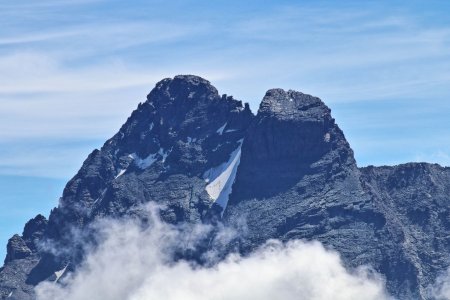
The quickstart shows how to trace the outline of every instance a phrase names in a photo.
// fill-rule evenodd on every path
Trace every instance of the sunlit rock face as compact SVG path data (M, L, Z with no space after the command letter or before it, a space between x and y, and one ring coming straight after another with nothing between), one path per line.
M43 281L58 281L71 272L76 272L85 257L87 248L96 246L96 228L92 226L97 219L130 217L145 220L147 216L141 209L143 204L155 202L161 205L160 218L170 224L205 224L232 228L240 234L220 253L222 257L233 250L247 255L270 239L286 240L317 240L339 253L348 269L367 264L384 277L388 291L400 299L426 298L427 288L450 264L449 256L450 244L447 233L450 228L450 169L431 164L409 164L392 167L357 167L352 150L331 114L331 110L318 98L298 92L275 89L267 91L255 116L248 106L228 95L222 95L205 79L190 74L161 80L114 136L90 154L79 171L66 185L58 207L51 211L48 222L42 215L27 222L22 236L14 235L7 245L8 253L0 273L0 299L35 299L33 288ZM178 253L176 259L184 258L202 263L202 253L215 247L209 236L197 249Z

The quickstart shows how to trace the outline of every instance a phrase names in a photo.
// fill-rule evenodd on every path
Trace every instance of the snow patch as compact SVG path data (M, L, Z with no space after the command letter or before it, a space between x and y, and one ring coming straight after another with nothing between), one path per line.
M241 150L243 139L239 140L239 147L231 153L229 160L214 168L209 169L204 173L203 177L208 184L205 188L210 197L218 204L223 208L222 214L226 207L228 202L229 196L232 191L232 186L234 182L238 166L240 162Z
M170 153L171 151L172 150L166 151L162 148L160 148L156 153L148 155L146 158L140 158L135 152L127 156L131 158L134 160L134 164L142 170L147 168L154 164L157 160L161 158L163 164Z
M141 169L145 169L149 167L155 162L157 161L157 153L153 154L151 154L145 158L141 158L135 153L133 153L128 156L134 160L135 165Z
M225 128L227 124L227 121L225 124L216 131L219 135L222 135Z
M54 281L55 283L59 281L59 280L64 274L68 266L67 264L64 268L58 271L54 272L54 273L56 277L55 281Z
M195 143L197 140L197 138L195 138L187 137L187 142L188 144L193 143Z
M10 292L7 297L8 298L10 298L13 294L13 292Z
M126 172L126 169L120 169L118 173L115 178L116 179L122 175Z
M107 188L105 188L101 193L100 197L98 197L98 198L94 200L93 204L97 203L99 200L103 198L107 190ZM117 175L116 179L118 177Z
M158 152L158 153L162 158L162 160L163 164L166 160L166 159L171 151L170 149L170 151L166 151L162 148L160 148Z

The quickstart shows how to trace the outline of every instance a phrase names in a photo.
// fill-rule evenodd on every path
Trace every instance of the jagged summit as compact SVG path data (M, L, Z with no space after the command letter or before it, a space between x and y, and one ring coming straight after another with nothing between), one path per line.
M190 85L195 86L204 86L216 91L217 91L215 87L211 85L210 81L206 79L196 75L189 74L185 74L183 75L177 75L172 78L165 78L161 80L155 85L155 89L161 89L161 87L167 84L181 85L188 86Z
M369 265L385 277L389 291L400 299L426 299L425 289L450 265L448 232L450 228L450 169L428 164L408 164L392 167L357 167L351 148L331 114L331 110L318 98L291 90L273 89L267 91L255 116L246 105L230 96L220 94L209 81L195 75L181 75L161 80L131 115L117 133L89 155L76 175L67 183L57 208L52 210L48 221L40 214L25 225L22 236L14 235L7 244L8 254L0 273L0 299L34 299L33 287L43 281L53 281L68 272L76 272L85 256L84 250L97 234L89 225L99 219L131 216L145 219L140 205L150 202L162 203L161 219L172 224L195 223L221 224L239 230L240 236L226 249L249 253L269 239L288 241L292 239L317 240L339 252L348 268ZM185 258L201 261L202 251L212 250L214 244L208 244Z
M251 160L261 160L265 162L273 160L290 161L296 160L298 165L307 164L308 166L314 161L320 160L326 153L339 152L340 162L344 164L349 158L349 163L354 163L353 153L344 135L335 122L330 110L319 98L292 90L286 91L279 89L270 89L265 95L262 101L256 117L257 121L249 128L244 147L244 152L248 151L247 158Z
M198 76L190 75L179 75L172 78L166 78L157 83L155 87L147 97L147 100L158 108L158 107L166 105L175 104L182 105L183 103L196 101L197 102L220 100L221 99L216 88L210 84L210 82Z
M297 118L304 118L317 119L330 118L331 110L317 97L291 90L286 91L282 89L269 89L266 93L261 103L258 113L264 115L273 114L280 118L292 119Z

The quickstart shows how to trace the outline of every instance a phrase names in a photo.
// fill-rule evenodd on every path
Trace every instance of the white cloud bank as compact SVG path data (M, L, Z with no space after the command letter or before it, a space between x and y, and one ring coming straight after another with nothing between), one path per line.
M439 276L434 284L428 287L427 292L427 297L430 299L442 300L446 300L450 299L450 269L447 270L447 271Z
M378 276L363 268L350 272L345 269L337 253L328 251L319 242L310 242L294 241L284 244L277 241L271 241L249 256L232 255L211 267L198 266L185 261L171 262L172 248L195 248L196 242L211 229L205 226L190 228L188 235L185 228L178 228L153 221L152 229L142 229L137 223L129 221L103 223L104 240L97 249L88 256L84 264L75 274L62 279L63 285L46 282L36 286L38 299L64 299L69 300L94 299L127 299L131 300L150 299L216 300L221 299L251 300L278 299L306 299L310 300L329 299L388 299L382 282ZM225 231L224 237L230 238L229 232Z

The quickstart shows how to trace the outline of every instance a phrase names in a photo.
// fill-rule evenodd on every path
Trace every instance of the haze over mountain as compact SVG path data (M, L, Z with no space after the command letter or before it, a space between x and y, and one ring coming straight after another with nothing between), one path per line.
M140 299L150 295L157 297L155 289L164 289L168 299L186 298L213 299L225 294L234 299L261 299L260 294L244 294L246 276L237 283L228 281L230 274L259 274L263 280L249 282L253 289L261 288L262 294L274 297L281 292L287 300L304 293L308 299L328 298L332 295L338 299L377 299L391 295L399 299L423 299L445 297L447 286L442 276L450 265L449 216L450 186L450 169L436 164L414 163L392 166L358 168L351 148L328 108L319 98L291 90L271 89L266 93L255 116L249 106L230 96L222 95L205 79L189 74L161 80L114 136L90 154L77 174L67 183L57 208L53 209L48 220L40 214L27 223L22 234L13 236L8 243L4 267L0 271L0 298L5 299L31 299L38 298L82 299L94 291L99 299ZM278 277L264 277L264 269L272 271L283 265L280 276L288 278L284 290ZM198 288L190 291L182 284L189 278L198 278ZM157 277L157 269L173 280L179 274L181 283L168 286L166 276ZM328 283L330 295L319 285L321 281ZM98 283L107 274L111 275L110 281ZM210 298L201 293L211 289ZM239 258L234 260L227 256L233 253ZM307 265L309 257L315 264Z

